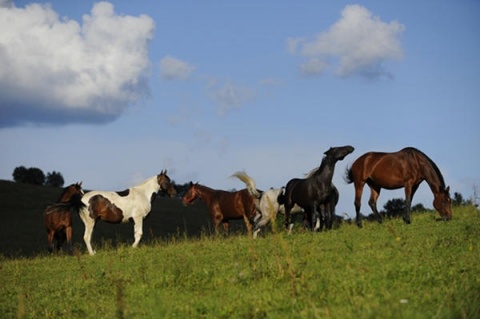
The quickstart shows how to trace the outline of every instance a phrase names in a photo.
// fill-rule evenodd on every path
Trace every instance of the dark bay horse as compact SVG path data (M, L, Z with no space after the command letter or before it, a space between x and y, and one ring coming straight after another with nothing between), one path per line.
M332 229L332 214L329 210L331 206L323 204L332 203L339 200L334 198L338 194L332 183L335 165L337 162L343 160L346 156L354 151L353 146L344 146L342 147L333 147L326 151L319 168L312 174L309 177L301 179L297 178L291 180L287 183L284 196L285 214L285 226L291 229L290 220L290 214L291 210L295 204L304 209L306 216L306 221L312 230L316 227L317 221L320 217L320 221L325 223L327 229Z
M406 208L403 218L406 224L410 224L410 218L409 214L413 197L419 186L423 181L427 182L434 196L433 206L439 213L444 220L452 219L451 200L449 192L450 187L445 187L445 183L442 175L436 164L426 155L418 149L412 147L408 147L396 152L391 153L379 152L368 152L358 158L346 172L346 182L354 184L355 190L355 203L357 226L362 227L360 212L362 192L366 182L372 192L368 203L379 222L383 221L376 207L376 203L382 187L389 190L403 188L405 189Z
M110 223L125 223L133 221L134 225L134 241L132 247L137 247L143 235L143 221L149 213L151 209L152 203L159 191L161 191L171 196L176 195L176 191L171 182L166 170L159 174L151 177L140 184L120 192L102 191L90 191L83 196L82 201L85 205L80 211L80 216L85 226L84 240L90 255L94 255L95 251L92 247L91 242L91 238L95 224L99 220Z
M48 206L44 212L44 222L47 233L48 247L49 251L60 250L66 239L70 252L72 249L72 244L71 240L72 236L72 213L77 213L83 205L81 199L84 193L81 186L82 182L76 183L64 188L57 202Z
M251 232L252 220L256 213L256 207L255 198L251 195L247 189L234 192L230 192L222 190L216 190L200 184L190 182L190 187L182 198L183 204L192 204L196 199L200 199L204 201L208 208L211 216L215 231L218 235L218 228L221 222L224 230L228 234L229 220L244 219L249 233Z

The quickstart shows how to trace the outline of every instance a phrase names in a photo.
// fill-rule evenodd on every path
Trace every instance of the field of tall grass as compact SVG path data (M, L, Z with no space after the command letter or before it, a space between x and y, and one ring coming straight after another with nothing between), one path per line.
M224 236L205 235L193 238L185 236L145 243L135 250L125 244L110 246L107 242L97 249L97 255L91 256L77 249L74 254L40 255L32 257L0 257L0 318L359 318L442 318L480 318L480 212L473 207L460 207L453 210L454 218L449 222L436 222L437 215L430 213L412 214L412 225L404 225L401 219L386 220L382 223L364 223L364 228L358 229L355 225L345 224L338 229L323 233L297 232L289 235L279 227L266 232L262 237L255 240L243 234Z

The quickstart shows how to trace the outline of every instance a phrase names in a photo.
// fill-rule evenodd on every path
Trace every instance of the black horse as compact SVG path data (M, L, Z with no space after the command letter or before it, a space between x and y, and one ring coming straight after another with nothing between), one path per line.
M355 149L351 146L344 146L342 147L335 147L331 148L324 153L325 155L317 171L309 177L302 179L294 178L287 183L284 195L285 215L285 225L287 228L291 227L290 222L290 212L295 204L304 209L306 216L305 218L313 231L319 217L321 222L324 222L327 229L332 229L332 218L331 207L336 205L338 198L338 192L332 182L333 175L336 162L343 159Z

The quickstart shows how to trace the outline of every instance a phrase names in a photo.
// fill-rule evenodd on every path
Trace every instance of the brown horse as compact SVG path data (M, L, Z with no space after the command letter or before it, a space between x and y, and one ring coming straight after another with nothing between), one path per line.
M192 204L196 199L200 199L204 201L208 208L214 225L214 230L218 235L218 228L220 223L222 223L224 231L228 234L229 220L244 219L246 223L247 229L250 233L251 230L252 220L256 213L256 209L255 198L251 195L247 189L234 192L230 192L222 190L216 190L200 184L190 182L190 187L182 198L183 204Z
M72 245L71 241L72 235L72 212L77 212L83 205L81 199L84 193L81 187L81 182L79 183L72 184L64 189L57 202L48 206L44 212L44 223L46 228L49 247L48 246L49 251L60 250L66 239L70 252L72 249Z
M351 168L347 168L345 180L349 183L354 183L355 191L355 203L357 226L362 227L360 212L362 192L365 182L370 188L371 192L369 204L378 221L381 223L382 219L376 207L376 203L382 187L389 190L405 188L406 208L403 218L406 224L410 223L410 211L412 199L420 184L425 180L429 186L434 196L433 206L439 213L444 220L449 220L452 218L451 203L449 192L449 187L445 187L445 183L442 175L436 164L426 155L417 149L408 147L394 153L374 152L368 152L361 156L352 164Z

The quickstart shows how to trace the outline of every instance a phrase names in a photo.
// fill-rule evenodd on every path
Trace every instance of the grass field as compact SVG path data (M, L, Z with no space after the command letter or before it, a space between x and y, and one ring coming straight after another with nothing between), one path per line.
M207 223L203 223L204 207L187 208L195 211L195 217L202 216L194 231L192 222L183 215L178 221L182 226L167 236L151 236L136 249L130 248L131 238L114 242L102 239L97 240L97 256L88 256L83 245L77 245L75 254L48 255L42 251L38 253L5 255L0 260L0 318L360 318L480 318L480 212L472 207L461 207L453 209L454 219L449 222L436 222L437 216L431 213L414 214L411 225L404 225L400 219L386 220L383 224L365 223L363 230L347 223L336 230L320 233L299 232L289 235L281 229L274 229L255 241L241 232L226 237L210 235ZM44 244L44 233L36 240ZM162 212L152 211L156 216ZM184 229L192 229L191 234Z

